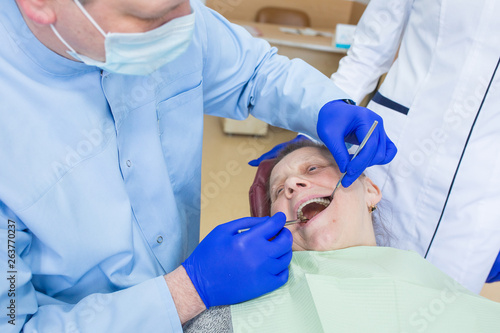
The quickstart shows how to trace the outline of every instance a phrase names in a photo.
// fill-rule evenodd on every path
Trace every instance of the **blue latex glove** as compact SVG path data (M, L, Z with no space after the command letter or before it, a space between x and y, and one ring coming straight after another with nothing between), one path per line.
M487 283L491 283L500 281L500 253L499 253L492 268L486 281Z
M281 143L272 148L271 150L265 153L258 158L251 161L247 163L251 166L257 167L263 160L270 159L277 157L281 149L292 143L294 143L303 140L310 140L310 139L303 135L298 135L293 139L289 141Z
M277 213L273 217L253 218L244 218L220 225L207 235L197 247L188 259L182 264L205 305L208 308L212 306L233 304L252 299L274 290L283 285L288 279L288 266L292 257L292 236L289 230L283 227L286 219L284 213ZM251 228L249 230L238 234L239 229Z
M319 112L317 128L318 136L331 152L338 165L341 172L348 171L342 182L343 187L349 187L364 171L369 166L388 163L393 159L397 152L397 148L387 136L384 129L382 118L372 111L366 108L349 104L342 100L336 100L325 104ZM359 153L355 159L350 162L350 157L344 142L359 144L367 133L375 120L379 123L364 147Z

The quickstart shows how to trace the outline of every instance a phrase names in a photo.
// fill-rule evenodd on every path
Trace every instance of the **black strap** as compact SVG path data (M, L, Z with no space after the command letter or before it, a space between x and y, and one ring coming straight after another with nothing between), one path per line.
M376 102L376 103L401 113L405 115L407 115L409 111L409 108L402 105L394 101L389 99L378 92L377 91L371 101Z

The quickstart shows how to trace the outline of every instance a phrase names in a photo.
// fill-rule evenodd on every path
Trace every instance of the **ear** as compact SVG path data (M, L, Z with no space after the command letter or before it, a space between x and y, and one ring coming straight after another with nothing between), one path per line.
M53 2L52 0L17 0L18 6L25 16L35 23L42 25L46 25L53 24L56 20L56 15L54 10L51 6Z
M365 187L365 193L366 203L368 207L374 206L375 205L379 203L382 197L382 195L381 191L378 186L374 184L370 178L366 177L365 176L363 180Z

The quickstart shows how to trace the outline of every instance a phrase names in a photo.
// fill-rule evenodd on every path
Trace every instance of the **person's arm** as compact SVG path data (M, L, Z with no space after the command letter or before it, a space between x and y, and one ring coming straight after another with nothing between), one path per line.
M271 47L264 39L254 38L242 27L232 24L213 11L203 8L204 14L197 22L199 29L205 29L199 35L207 38L202 41L204 58L203 83L205 113L235 119L244 119L250 114L272 125L307 134L318 139L316 128L319 110L331 100L348 98L348 95L333 84L329 78L300 59L289 60L286 56L277 55L277 49Z
M183 324L197 315L207 308L204 304L186 272L183 266L181 266L169 274L165 275L165 279L170 291L178 313L181 323Z
M332 74L331 78L335 84L347 93L358 104L369 93L374 90L381 75L387 72L395 59L412 7L414 0L371 0L357 26L353 43L348 51L347 56L341 59L337 72Z
M292 238L290 232L283 228L285 216L281 213L269 218L244 218L218 226L209 234L179 268L166 275L148 279L134 286L114 292L88 294L85 289L73 287L73 298L67 292L64 297L49 293L51 280L46 279L45 284L40 284L31 267L41 264L32 260L42 260L42 264L49 265L54 260L51 253L40 253L32 241L36 235L26 228L22 221L0 201L0 246L1 255L0 268L7 276L0 284L0 304L4 304L6 310L0 314L0 331L5 332L134 332L151 332L159 330L166 332L182 332L181 324L192 318L208 307L236 303L260 296L283 285L288 280L288 267L292 254ZM99 285L108 281L93 280L89 283ZM248 229L245 233L238 233L238 229ZM69 280L68 289L72 286Z
M0 303L4 310L0 314L0 332L7 332L115 332L151 332L160 330L167 332L182 332L181 324L170 292L163 276L147 280L135 286L111 293L100 293L85 295L82 289L82 298L72 302L59 300L55 295L49 295L35 287L30 266L30 252L37 250L32 247L33 234L24 226L21 220L10 211L0 202L0 257L0 267L3 277L0 286ZM6 308L11 305L11 309Z

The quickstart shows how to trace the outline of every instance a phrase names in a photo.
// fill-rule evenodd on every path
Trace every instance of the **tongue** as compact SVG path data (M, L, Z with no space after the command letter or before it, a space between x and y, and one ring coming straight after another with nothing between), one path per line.
M314 202L311 203L302 208L302 213L305 219L311 219L325 209L326 207L322 204Z

